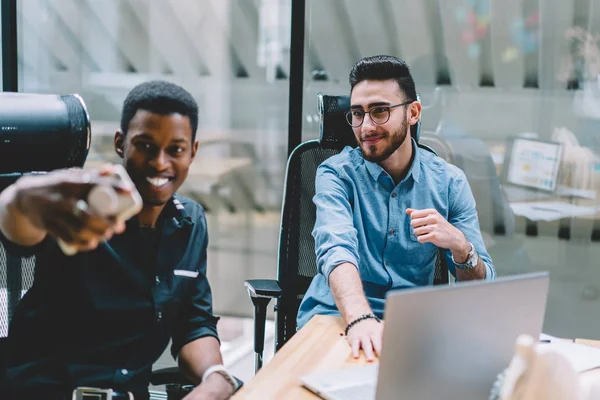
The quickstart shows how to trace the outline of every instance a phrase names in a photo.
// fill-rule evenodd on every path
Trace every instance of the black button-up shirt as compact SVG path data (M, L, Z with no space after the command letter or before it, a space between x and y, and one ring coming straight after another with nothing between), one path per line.
M46 388L66 393L78 386L110 387L116 390L146 392L152 365L160 356L172 338L172 354L176 357L183 345L203 336L217 336L216 324L218 319L212 314L212 297L206 273L208 235L206 221L202 208L192 200L176 195L167 205L159 218L156 232L143 232L136 218L129 221L125 233L114 237L95 250L70 257L64 255L53 238L49 237L35 247L27 248L8 243L6 249L19 255L36 254L35 282L16 308L9 328L8 347L8 380L14 388Z

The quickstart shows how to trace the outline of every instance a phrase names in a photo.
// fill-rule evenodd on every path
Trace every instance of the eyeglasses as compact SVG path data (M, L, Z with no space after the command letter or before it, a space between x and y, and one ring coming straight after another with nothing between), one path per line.
M390 116L391 112L390 110L394 108L410 104L414 101L410 100L402 103L390 106L378 106L366 112L362 110L358 109L351 110L345 114L347 122L354 128L359 127L363 124L365 114L369 114L370 118L374 123L379 125L384 124L389 121Z

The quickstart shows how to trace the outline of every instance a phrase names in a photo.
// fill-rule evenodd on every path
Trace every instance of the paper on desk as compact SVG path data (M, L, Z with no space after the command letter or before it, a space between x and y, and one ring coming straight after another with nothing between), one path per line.
M512 210L515 215L524 216L531 220L536 221L540 220L545 221L552 221L567 217L572 217L588 215L594 215L598 211L598 207L592 206L580 206L562 202L516 202L510 204Z
M550 340L550 343L541 343L540 348L544 351L552 351L561 355L568 361L577 373L600 367L600 349L571 342L555 338L551 336L542 334L540 336L540 340Z

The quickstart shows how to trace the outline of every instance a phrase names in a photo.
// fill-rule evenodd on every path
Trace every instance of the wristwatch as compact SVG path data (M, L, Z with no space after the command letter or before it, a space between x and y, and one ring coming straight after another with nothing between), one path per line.
M209 375L213 373L218 373L232 386L234 394L239 386L238 382L235 377L232 376L227 370L224 365L213 365L207 369L204 373L202 377L202 383L207 379Z
M477 266L478 262L478 255L472 243L470 241L469 244L471 248L471 249L468 254L467 260L463 263L457 263L452 256L452 261L454 262L455 266L457 269L466 270L471 270L475 268Z

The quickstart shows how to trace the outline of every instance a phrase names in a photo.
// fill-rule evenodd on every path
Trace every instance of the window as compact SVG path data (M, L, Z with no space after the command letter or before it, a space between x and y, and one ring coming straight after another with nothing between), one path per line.
M435 2L405 0L368 2L345 0L307 1L303 137L307 139L318 137L317 93L349 95L348 75L353 64L362 57L380 54L394 55L406 61L411 69L423 107L421 135L434 135L448 143L455 163L466 173L476 201L483 235L499 276L546 270L550 271L551 281L544 330L557 336L598 338L600 310L600 271L596 261L600 256L600 227L598 209L600 202L600 54L597 12L591 2L553 0L545 1L502 2L455 0ZM514 188L504 179L509 153L515 137L537 142L559 142L563 150L555 190L550 193L533 192L533 197L521 198L509 192Z
M208 0L188 1L96 0L82 1L20 0L18 7L20 91L40 93L80 93L87 104L92 121L92 148L85 166L90 168L106 162L119 162L113 148L113 137L119 125L120 111L125 96L134 85L149 79L164 79L180 84L194 95L200 106L200 119L198 132L199 152L188 179L181 192L199 201L207 211L210 238L209 276L213 289L215 312L221 315L252 316L252 306L243 287L244 279L272 277L276 276L278 233L287 144L289 20L290 0L234 1Z

